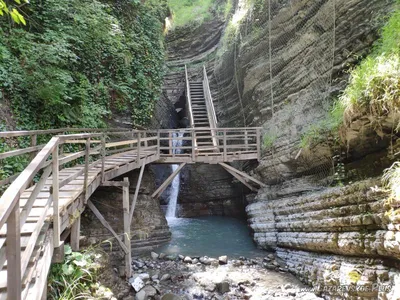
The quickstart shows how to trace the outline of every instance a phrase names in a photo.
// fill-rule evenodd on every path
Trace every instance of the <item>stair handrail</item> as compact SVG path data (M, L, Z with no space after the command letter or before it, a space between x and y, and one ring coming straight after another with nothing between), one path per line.
M187 66L185 64L185 75L187 99L187 105L189 113L190 127L193 128L194 128L194 120L192 106L190 91L190 84L188 74Z
M218 128L218 123L216 115L215 109L212 98L207 72L205 65L203 65L203 87L207 112L211 128ZM218 147L218 140L216 136L214 135L216 134L215 129L212 133L213 139L212 137L214 147Z

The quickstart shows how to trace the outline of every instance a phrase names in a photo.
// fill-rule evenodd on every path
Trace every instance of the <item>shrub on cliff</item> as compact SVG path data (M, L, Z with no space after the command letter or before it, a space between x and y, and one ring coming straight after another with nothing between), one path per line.
M381 38L376 44L372 52L367 58L363 60L359 66L352 70L349 84L340 98L342 103L346 108L344 116L345 125L349 125L352 120L362 115L385 116L394 113L396 114L400 112L400 18L400 11L395 11L387 23L383 28Z

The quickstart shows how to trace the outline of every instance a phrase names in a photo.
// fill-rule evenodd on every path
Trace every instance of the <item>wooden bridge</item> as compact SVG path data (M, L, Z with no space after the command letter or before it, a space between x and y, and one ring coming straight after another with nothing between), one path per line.
M61 129L37 131L0 132L0 138L5 144L14 146L12 150L0 154L0 166L10 168L7 164L11 159L24 158L30 162L21 173L8 176L0 181L0 187L4 191L0 200L0 299L46 299L46 282L51 263L63 261L63 242L69 234L71 246L75 251L79 250L80 218L81 214L86 207L92 210L102 223L115 237L125 255L126 275L131 276L131 259L130 228L144 169L147 164L157 163L180 164L179 168L153 193L153 197L158 197L186 164L198 163L219 164L251 190L255 190L257 186L264 186L261 182L227 164L234 161L259 160L261 155L260 128L216 128L216 118L213 106L205 68L203 84L190 85L186 70L187 88L187 111L191 123L189 129L145 131L118 129L104 131L93 129ZM119 237L90 200L91 196L99 186L119 186L123 188L124 238ZM121 181L111 181L135 169L141 169L135 192L130 203L128 178ZM197 105L201 108L198 116L193 111Z
M91 132L70 134L71 129L43 131L11 132L0 132L0 138L7 139L7 143L23 139L30 140L31 146L6 152L0 154L1 161L18 156L31 156L32 160L22 173L3 179L1 185L9 185L0 200L0 299L41 299L46 285L46 280L53 254L62 259L63 235L67 230L71 232L71 244L76 251L79 247L79 233L80 215L86 207L90 208L110 231L113 231L91 202L90 197L99 186L119 185L127 188L128 182L111 182L111 180L135 169L141 168L141 175L145 165L153 163L185 164L198 163L220 164L249 188L254 189L254 184L263 185L259 181L224 163L242 160L256 160L260 158L260 128L198 128L193 129L146 131L126 131ZM216 140L218 144L217 151L207 152L207 146L196 146L194 141L198 135L205 132L214 134L202 137ZM132 204L125 196L125 230L128 234L139 189L137 188ZM130 243L128 239L124 241L118 240L123 250L130 256ZM152 196L159 196L176 174L172 175ZM179 133L183 142L181 147L175 147L173 141ZM38 140L50 139L46 144L37 145ZM130 265L127 260L127 274L130 274Z

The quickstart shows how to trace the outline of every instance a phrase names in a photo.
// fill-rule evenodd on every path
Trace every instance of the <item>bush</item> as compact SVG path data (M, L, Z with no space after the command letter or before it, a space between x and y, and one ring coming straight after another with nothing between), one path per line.
M356 116L365 115L384 116L393 113L398 113L400 108L400 48L399 44L400 40L400 11L395 11L388 22L382 29L382 37L376 44L371 54L357 67L351 71L350 83L340 98L343 106L345 107L345 123L348 125Z
M314 144L326 140L328 136L337 136L339 129L343 122L344 107L340 101L335 101L334 104L327 114L321 121L311 125L307 130L302 136L299 147L302 148L308 148Z
M73 126L92 127L105 127L113 111L131 113L133 124L144 125L151 119L155 102L159 97L163 75L164 51L162 29L162 22L165 15L166 1L146 1L145 5L138 1L125 1L112 2L93 0L46 0L44 1L31 1L29 5L23 7L29 26L24 27L10 26L5 18L0 18L0 100L7 99L12 105L12 110L20 128L27 129Z
M101 260L105 254L91 248L87 249L81 253L72 251L70 245L65 245L65 261L61 264L52 264L48 280L49 293L48 298L51 299L63 300L84 299L91 298L95 293L98 286L97 280L102 266Z
M173 17L173 23L174 27L183 27L190 24L195 24L200 25L205 21L210 19L213 13L217 13L228 14L227 10L233 5L229 4L230 0L228 0L228 4L224 5L221 5L212 0L168 0L168 3L172 11Z

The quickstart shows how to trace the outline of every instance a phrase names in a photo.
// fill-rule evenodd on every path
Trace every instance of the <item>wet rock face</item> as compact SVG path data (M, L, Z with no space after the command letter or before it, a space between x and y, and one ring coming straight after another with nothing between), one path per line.
M213 215L240 217L245 217L245 202L243 198L243 188L240 184L234 183L231 175L224 170L221 166L217 165L196 164L186 166L181 175L181 188L179 198L179 217L189 217Z
M171 235L167 222L158 201L150 196L154 189L154 176L150 170L146 168L143 178L133 217L133 221L131 227L131 236L132 252L139 252L148 251L168 241ZM91 200L117 234L123 235L123 216L122 193L121 189L108 187L106 188L99 188L92 197ZM111 248L107 242L103 245L113 251L113 255L109 256L113 259L113 263L120 263L120 259L119 255L122 254L117 243L109 231L105 228L91 211L87 209L82 220L82 235L87 237L86 242L90 244L98 243L109 239L113 240ZM131 183L130 188L130 203L132 203L139 172L139 169L127 174Z

